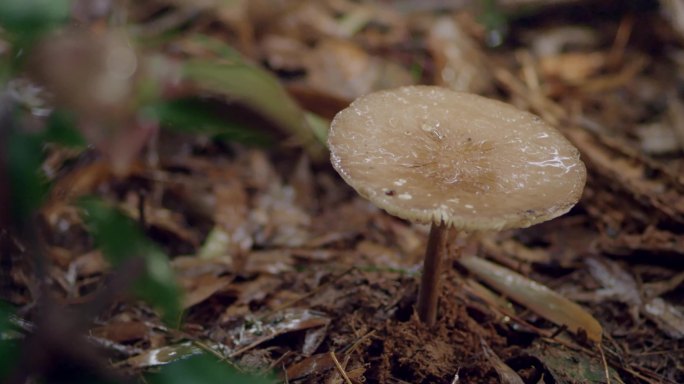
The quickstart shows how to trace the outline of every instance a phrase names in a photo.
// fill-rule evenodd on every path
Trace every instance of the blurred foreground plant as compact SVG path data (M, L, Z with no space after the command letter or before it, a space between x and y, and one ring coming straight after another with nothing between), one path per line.
M122 32L78 30L67 26L72 5L70 0L0 0L0 49L0 75L0 259L17 252L33 269L37 290L31 292L32 308L20 311L34 314L35 321L30 328L15 329L12 319L14 309L0 301L0 382L22 383L28 380L48 380L58 364L66 361L80 381L78 367L85 367L97 381L115 382L128 381L113 370L84 335L94 318L128 291L160 310L165 323L178 326L181 319L181 294L166 255L144 233L133 220L96 197L82 198L78 204L87 228L95 243L112 265L113 272L93 298L78 310L59 304L52 298L45 283L48 279L42 231L44 224L39 212L51 192L51 178L42 170L47 146L54 145L98 149L108 160L115 174L124 175L145 146L157 135L160 126L221 139L260 142L268 140L268 135L222 118L200 101L216 81L227 86L220 93L236 96L304 143L312 136L303 113L284 91L273 76L234 57L231 63L216 64L195 60L192 66L160 54L140 53L134 39ZM233 383L271 382L237 373L225 363L203 357L171 365L149 378L154 383L207 382L227 381ZM11 243L15 237L28 245L20 251ZM243 73L250 74L249 84L241 81Z

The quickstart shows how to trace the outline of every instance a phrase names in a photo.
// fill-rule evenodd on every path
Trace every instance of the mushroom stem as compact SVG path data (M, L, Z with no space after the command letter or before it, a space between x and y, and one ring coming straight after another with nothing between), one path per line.
M443 223L437 224L433 223L430 230L429 238L424 259L424 264L417 305L417 309L419 317L426 325L430 326L434 324L436 320L438 299L440 291L441 266L443 257L446 251L446 245L448 229Z

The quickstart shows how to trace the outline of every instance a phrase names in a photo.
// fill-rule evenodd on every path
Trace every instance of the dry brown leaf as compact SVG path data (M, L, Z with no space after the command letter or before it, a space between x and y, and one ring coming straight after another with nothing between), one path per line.
M294 262L291 251L284 249L272 249L274 250L252 251L247 255L244 268L244 272L247 274L253 274L262 273L275 275L294 270L293 266Z
M488 361L494 368L500 379L500 383L505 384L522 384L524 383L522 379L511 367L504 363L501 359L482 338L481 340L481 344L484 354Z
M600 344L603 331L601 326L595 318L580 306L538 283L510 270L474 256L466 256L459 259L459 263L479 278L502 293L541 316L559 325L565 326L574 333L585 333L589 340Z
M433 57L435 68L434 84L445 86L457 91L461 91L481 94L490 91L493 86L493 79L486 65L486 58L475 40L468 35L453 18L444 16L433 21L428 32L427 43Z
M148 327L144 322L138 321L118 321L116 322L111 322L102 326L94 328L90 331L91 335L116 342L128 342L145 339L150 331Z
M651 177L645 177L645 175L653 174L652 170L658 170L659 168L635 152L626 152L615 143L608 143L603 139L597 137L584 130L574 128L563 131L580 150L589 170L605 179L610 181L612 187L632 196L640 203L675 222L684 223L684 185L682 181L666 172L659 172ZM649 216L653 217L653 212L649 212Z
M221 291L226 289L233 280L233 277L218 277L211 273L198 276L191 279L185 278L180 279L181 285L185 292L183 299L182 308L187 309L204 301Z
M594 258L587 258L585 262L591 275L600 283L603 288L594 292L594 299L598 302L611 299L620 301L628 305L628 309L631 316L636 322L642 303L642 296L636 281L632 276L618 264L607 260L601 260Z
M386 246L367 240L365 240L358 243L357 246L356 251L370 260L375 264L390 268L402 268L405 266L405 262L397 251Z
M539 64L542 73L545 77L550 78L559 79L571 85L578 85L584 83L591 77L600 72L606 64L607 56L602 52L592 52L588 53L580 52L572 52L570 53L563 53L551 56L545 56L540 59Z
M646 316L647 316L657 324L660 329L673 339L679 339L684 338L684 314L680 309L660 298L655 298L645 303L643 310Z
M179 256L171 260L171 264L178 277L191 278L209 273L211 272L217 275L233 272L233 263L231 257L216 257L208 259L201 258L194 256Z
M110 266L109 262L107 261L99 250L95 250L79 256L69 265L69 271L74 271L75 277L79 277L81 278L94 275L101 274L109 270Z
M290 186L273 185L267 191L257 197L253 208L249 213L249 219L257 228L254 238L255 243L260 245L297 247L303 245L308 239L310 235L309 228L311 217L295 204L295 190Z
M252 322L245 323L241 328L232 330L232 335L234 347L229 356L236 357L260 344L283 334L320 327L327 327L331 320L323 314L307 309L295 309L287 309L270 316L264 320L256 320Z
M155 227L160 230L167 232L177 237L177 238L194 246L199 245L199 234L188 227L185 223L185 218L181 213L170 210L163 207L153 205L152 199L145 199L143 208L145 217L145 224L151 227ZM141 197L139 193L132 192L127 195L125 201L118 206L124 213L134 220L139 222L141 220L140 215L140 199Z
M322 373L334 367L334 363L330 353L320 353L306 358L286 368L286 377L290 380L297 380L309 376Z

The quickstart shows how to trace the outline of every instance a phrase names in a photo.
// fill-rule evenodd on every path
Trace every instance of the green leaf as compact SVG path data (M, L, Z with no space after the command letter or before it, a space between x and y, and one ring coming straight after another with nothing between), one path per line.
M239 52L219 39L203 34L197 34L188 37L188 40L194 44L198 44L210 53L222 59L228 59L244 63L244 60Z
M117 210L95 198L86 198L81 200L80 205L84 210L84 218L90 229L96 244L111 263L115 266L121 265L126 261L134 257L142 257L145 263L146 269L144 276L140 277L135 284L134 289L138 297L142 298L161 310L165 321L170 324L176 324L181 314L180 296L181 294L166 255L139 230L133 221Z
M19 45L27 45L33 42L41 35L47 32L51 29L64 23L68 20L71 4L71 0L2 0L0 3L0 26L11 34Z
M485 28L487 32L486 37L486 41L489 46L494 47L500 46L502 44L508 29L508 22L506 14L502 10L497 0L481 0L482 12L478 15L477 19Z
M4 380L10 373L19 355L19 350L18 343L14 340L5 337L6 333L14 331L9 318L12 313L10 306L0 300L0 382L4 382Z
M305 116L304 112L285 90L276 77L261 68L239 60L226 60L222 61L199 59L195 59L184 62L183 73L184 78L195 84L200 90L211 94L223 96L228 100L237 101L251 108L276 124L289 134L296 138L300 144L304 147L312 158L317 159L324 157L325 150L322 144L317 141L312 129Z
M52 142L69 147L83 148L88 144L76 127L74 115L64 110L55 110L50 116L48 120L46 129L43 135L43 139L48 142Z
M265 134L254 130L241 124L235 123L221 118L214 113L205 102L195 99L181 99L161 102L147 108L146 113L151 113L154 117L160 121L165 128L175 131L197 134L206 134L219 137L223 139L253 144L265 144L270 142L270 138Z
M274 379L244 374L237 371L226 363L216 360L216 358L206 355L200 355L165 366L157 373L147 377L149 382L155 384L204 384L215 383L238 384L273 384L277 382Z
M5 145L7 155L12 204L11 210L14 220L21 222L26 221L41 204L48 191L49 184L41 170L43 159L42 141L38 135L12 130Z
M305 116L307 121L317 139L327 147L327 143L328 133L330 125L330 120L313 113L307 112L306 111Z

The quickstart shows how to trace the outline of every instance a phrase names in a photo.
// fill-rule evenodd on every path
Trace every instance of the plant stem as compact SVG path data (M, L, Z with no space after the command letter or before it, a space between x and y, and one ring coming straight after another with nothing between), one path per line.
M446 245L448 230L443 224L436 224L432 223L424 259L424 264L417 305L417 309L419 317L426 325L430 326L434 324L436 320L438 299L440 291L440 287L441 267L443 256L446 252Z

